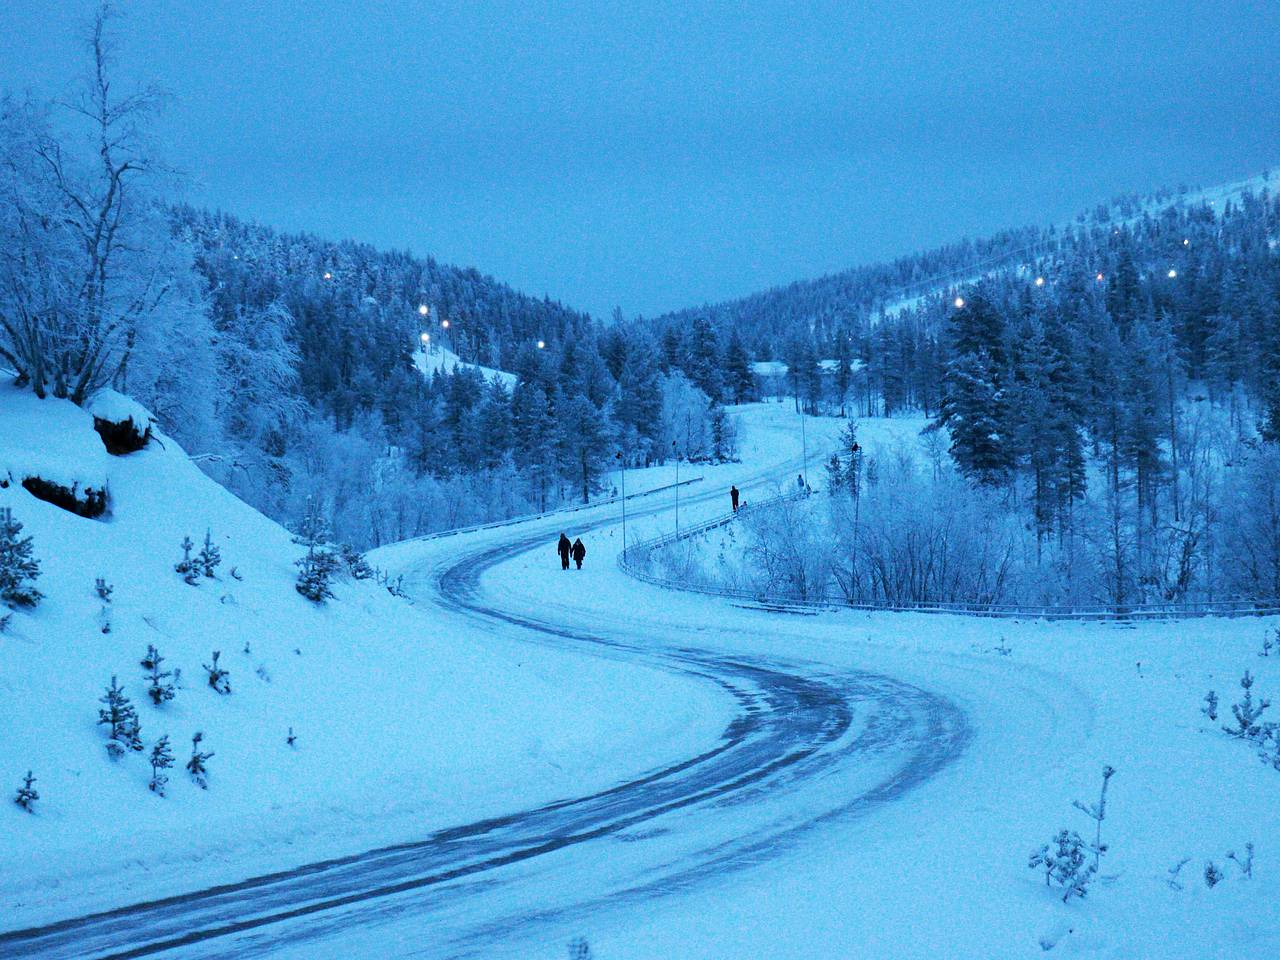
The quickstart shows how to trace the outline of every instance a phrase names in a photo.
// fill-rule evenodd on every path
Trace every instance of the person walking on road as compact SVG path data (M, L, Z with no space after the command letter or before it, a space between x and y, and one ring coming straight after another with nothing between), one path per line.
M572 557L576 564L576 568L580 570L586 553L585 546L580 538L576 538L572 545Z
M557 551L560 557L562 570L569 570L570 558L572 548L571 543L565 534L562 531L557 546Z
M739 498L740 494L738 489L736 485L731 486L730 493L733 512L737 512L739 508Z

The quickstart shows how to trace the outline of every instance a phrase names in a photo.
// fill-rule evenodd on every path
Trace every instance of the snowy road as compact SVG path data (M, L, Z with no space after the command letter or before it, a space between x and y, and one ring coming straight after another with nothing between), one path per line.
M611 789L445 830L406 844L0 936L0 956L71 958L306 956L453 956L486 950L530 923L689 888L739 867L767 860L825 824L870 812L930 778L962 753L970 735L964 714L944 698L887 676L855 669L829 669L776 656L732 654L714 644L664 642L669 625L646 626L646 611L631 608L613 624L595 617L589 627L552 609L540 620L527 615L528 606L494 597L482 587L483 575L532 551L546 551L552 520L510 529L459 550L430 572L443 613L466 625L639 662L699 678L736 698L737 714L718 740L694 756L659 770L634 771ZM617 518L601 515L578 524L579 531L610 527ZM636 522L665 510L666 503L632 513ZM712 494L686 500L692 509Z

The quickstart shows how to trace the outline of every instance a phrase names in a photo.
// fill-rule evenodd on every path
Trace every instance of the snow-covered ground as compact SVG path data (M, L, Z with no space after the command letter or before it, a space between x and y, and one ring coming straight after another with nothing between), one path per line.
M107 456L87 414L70 404L0 387L0 455L5 473L107 484L112 506L103 520L84 519L42 502L11 481L0 497L32 538L43 573L36 586L47 596L33 611L17 611L0 642L0 787L9 798L30 767L41 797L32 816L6 800L0 807L0 927L8 929L424 836L429 831L611 784L620 770L656 766L684 756L723 728L730 706L722 693L666 672L530 647L426 614L369 581L339 583L336 600L317 608L294 591L296 547L289 535L204 476L168 437L124 458ZM110 761L97 719L98 699L115 674L138 709L146 748L168 733L177 761L165 799L149 792L146 753ZM207 528L223 554L217 577L189 587L174 570L184 535L201 542ZM151 643L183 677L174 701L153 707L139 662ZM183 769L196 729L212 752L209 790L196 788ZM214 693L202 668L216 648L231 673L231 696ZM98 600L93 583L99 575L115 588L109 605ZM296 750L285 744L290 726L298 738ZM104 606L111 632L101 633Z
M425 350L420 348L413 350L414 365L428 378L437 371L446 374L451 374L461 369L470 369L479 373L487 383L496 379L509 389L513 388L518 380L515 374L462 360L456 353L443 345L432 344Z
M767 779L660 812L632 826L436 889L317 925L305 941L263 932L253 950L291 959L444 956L563 958L570 937L587 936L596 958L1025 958L1054 955L1106 958L1259 958L1279 951L1280 775L1199 713L1205 691L1218 691L1225 720L1247 667L1262 695L1280 699L1280 655L1258 656L1273 619L1115 625L1002 621L841 611L802 616L662 589L629 579L614 562L621 545L619 506L379 550L375 562L405 576L417 609L351 583L322 611L293 596L286 535L188 476L196 472L170 449L109 462L113 520L93 527L11 490L3 491L47 558L46 605L1 639L4 725L25 739L0 757L15 782L30 756L60 756L40 818L16 811L0 819L11 854L1 866L8 928L34 916L134 898L156 875L126 870L126 883L89 897L73 859L115 870L130 856L107 848L182 849L191 884L208 872L199 847L227 874L254 863L255 843L296 822L351 832L341 842L450 822L555 794L576 796L718 743L735 708L715 685L652 669L675 655L731 668L776 670L815 690L843 691L852 714L810 775ZM111 670L134 678L137 650L160 632L189 679L169 715L143 706L143 738L163 726L179 737L200 724L218 755L208 795L176 776L168 800L148 795L137 757L112 768L92 727L94 698ZM724 512L729 482L754 501L792 478L801 452L799 421L783 404L739 409L743 463L718 466L680 501L685 523ZM1070 801L1095 801L1103 764L1113 765L1101 879L1084 900L1065 904L1027 865L1028 854L1064 826L1089 836L1092 825ZM859 692L877 677L924 710L917 722L962 715L965 736L925 778L864 792L910 732L891 707ZM172 542L197 521L228 534L224 563L239 563L246 580L189 587L171 574ZM235 694L224 700L199 685L198 664L215 636L253 633L253 656L232 658ZM635 502L627 527L631 540L670 531L674 493ZM103 563L118 585L112 635L93 634L92 577ZM469 611L440 595L437 578L465 557L479 558ZM588 540L584 570L560 572L551 543L560 525ZM830 451L842 423L810 418L805 433L812 450ZM910 422L861 423L860 439L912 437ZM1225 857L1250 841L1258 846L1252 880ZM16 892L27 879L60 906L42 911ZM304 749L288 754L276 729L291 722ZM1226 876L1210 890L1202 878L1210 859ZM252 676L254 660L267 662L271 684ZM22 415L17 398L5 395L0 411ZM141 816L161 818L138 842ZM29 862L65 858L62 869Z

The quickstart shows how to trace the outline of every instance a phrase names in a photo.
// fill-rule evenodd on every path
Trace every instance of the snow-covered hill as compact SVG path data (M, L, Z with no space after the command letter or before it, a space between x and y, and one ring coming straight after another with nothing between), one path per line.
M461 369L469 369L478 372L486 382L499 381L509 390L515 386L518 378L512 373L464 361L453 351L441 345L432 345L425 349L414 350L414 365L428 378L435 373L452 374Z
M335 599L319 607L296 593L294 560L303 553L287 533L204 476L171 439L160 434L140 453L108 456L88 413L64 401L39 399L6 384L0 391L0 497L33 540L44 600L35 608L15 610L0 642L0 910L10 928L356 851L608 782L622 757L628 770L663 762L718 732L725 715L714 694L665 673L474 636L448 626L368 580L338 582ZM110 760L97 702L115 675L138 710L145 751ZM20 485L30 475L107 489L108 510L89 520L37 499ZM184 535L201 542L207 529L223 557L214 577L189 586L174 570ZM141 660L151 643L182 676L175 699L157 708L148 699ZM150 748L168 734L176 758L166 798L148 791ZM195 731L204 732L203 750L212 751L208 790L199 789L184 770ZM40 796L32 815L8 801L30 767ZM210 689L205 669L216 649L230 674L230 696ZM98 576L114 588L108 603L96 594Z

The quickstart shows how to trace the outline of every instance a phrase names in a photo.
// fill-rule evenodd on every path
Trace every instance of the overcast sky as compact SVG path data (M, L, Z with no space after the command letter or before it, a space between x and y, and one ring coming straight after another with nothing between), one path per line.
M288 228L367 240L478 268L524 289L606 315L618 303L629 316L714 300L1013 225L1058 220L1116 192L1239 178L1280 163L1280 3L1275 0L866 0L757 2L469 0L457 3L337 0L134 0L125 5L123 65L131 78L155 79L175 95L161 128L168 158L190 174L189 199ZM63 86L79 56L78 40L91 0L5 0L0 11L0 88Z

